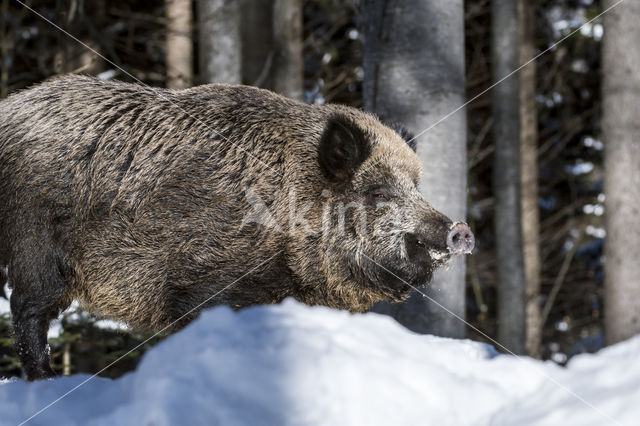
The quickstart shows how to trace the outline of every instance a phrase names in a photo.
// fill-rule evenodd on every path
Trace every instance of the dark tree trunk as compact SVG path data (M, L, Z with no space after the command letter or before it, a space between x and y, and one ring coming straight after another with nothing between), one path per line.
M8 87L10 63L9 57L10 46L12 43L10 36L7 30L7 25L9 5L9 0L3 0L0 4L1 11L0 16L0 99L5 98L8 94Z
M244 0L241 2L242 22L242 67L244 83L262 88L273 89L271 74L273 70L273 59L274 55L273 38L273 0Z

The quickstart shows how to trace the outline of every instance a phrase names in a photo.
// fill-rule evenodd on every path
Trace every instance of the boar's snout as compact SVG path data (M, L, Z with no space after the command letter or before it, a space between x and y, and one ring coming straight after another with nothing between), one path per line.
M467 224L459 222L452 226L447 236L447 247L452 254L462 254L471 253L475 246L475 239L474 235Z
M474 235L467 224L459 222L453 223L448 221L434 226L433 225L422 232L405 234L405 241L408 255L412 260L418 264L436 262L431 265L436 267L446 261L452 256L462 254L471 253L475 246L475 239Z

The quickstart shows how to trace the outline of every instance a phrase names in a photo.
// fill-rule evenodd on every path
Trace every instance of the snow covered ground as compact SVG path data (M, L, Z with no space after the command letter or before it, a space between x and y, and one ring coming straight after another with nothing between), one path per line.
M288 300L283 305L251 308L235 313L224 307L209 310L183 331L167 339L148 352L136 371L116 380L94 378L32 419L28 424L57 425L458 425L638 425L640 415L640 336L592 355L580 355L573 358L566 369L552 363L497 354L492 347L481 343L416 335L406 330L387 317L375 314L354 315L318 307L310 308ZM18 424L90 377L83 375L33 383L14 380L0 384L0 425Z

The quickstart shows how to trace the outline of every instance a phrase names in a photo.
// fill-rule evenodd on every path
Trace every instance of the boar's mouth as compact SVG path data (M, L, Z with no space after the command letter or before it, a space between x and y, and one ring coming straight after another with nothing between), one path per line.
M456 255L448 251L444 251L430 250L429 255L431 262L430 268L432 272L444 266L449 264L449 263Z
M413 289L423 287L431 282L434 271L446 263L452 256L447 253L443 256L436 256L437 260L433 259L420 265L398 259L382 261L365 255L359 262L352 264L351 273L362 285L384 296L386 300L398 302L406 299Z
M475 245L475 238L467 225L463 223L457 222L448 224L447 228L446 239L438 244L433 244L429 247L421 241L415 241L415 234L405 234L405 240L407 252L399 258L374 259L362 253L362 257L352 256L350 267L352 276L362 285L392 301L403 301L413 289L425 286L431 282L434 272L439 268L447 264L456 256L470 253Z
M449 250L434 249L430 249L422 262L417 264L410 262L399 262L397 268L390 268L386 265L383 265L393 272L393 275L387 271L387 280L395 285L402 285L408 293L414 287L418 288L427 286L432 280L434 272L443 266L447 266L456 255Z

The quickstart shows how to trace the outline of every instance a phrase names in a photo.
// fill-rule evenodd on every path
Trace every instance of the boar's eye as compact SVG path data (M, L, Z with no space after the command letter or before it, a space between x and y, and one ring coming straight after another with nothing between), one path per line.
M369 203L370 204L375 206L379 203L387 202L391 200L392 196L391 192L388 188L382 187L374 187L369 190L367 196Z

